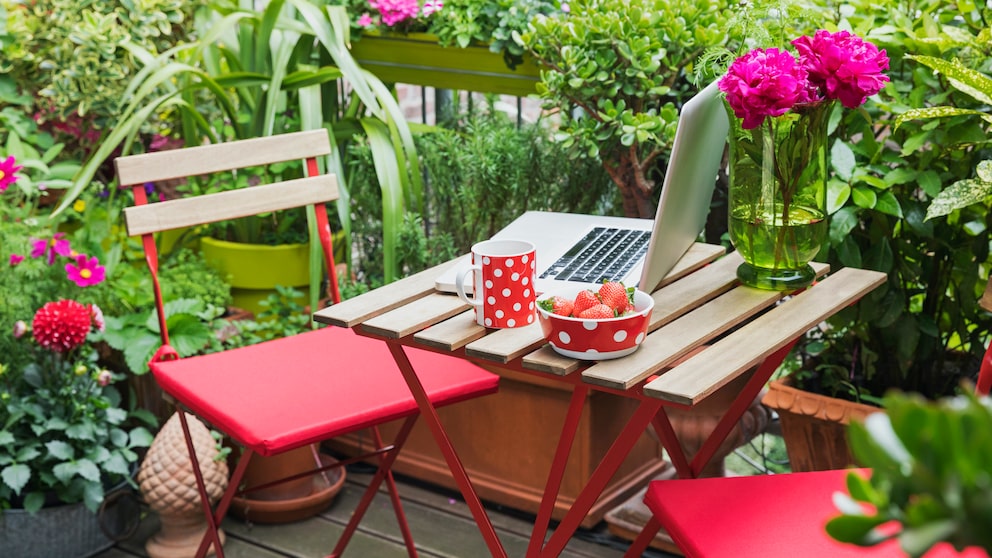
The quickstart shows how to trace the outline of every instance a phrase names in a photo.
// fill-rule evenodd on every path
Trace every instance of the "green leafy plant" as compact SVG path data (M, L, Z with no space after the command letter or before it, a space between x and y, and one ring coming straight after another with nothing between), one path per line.
M534 19L520 40L542 69L538 90L546 108L560 111L563 122L558 135L565 145L574 147L577 156L598 157L621 193L625 215L637 217L651 217L655 214L656 192L674 138L679 105L690 97L695 90L689 80L695 61L708 49L724 42L723 22L727 5L716 0L672 3L662 0L583 0L571 3L569 12Z
M835 539L864 546L871 546L895 538L910 557L922 556L937 543L947 541L959 551L972 545L992 551L992 534L987 527L992 524L992 402L969 394L936 401L926 401L922 397L893 393L882 401L887 412L872 414L863 423L852 423L849 428L850 445L860 464L871 469L870 479L851 472L847 482L848 494L837 494L835 499L842 514L827 523L827 532Z

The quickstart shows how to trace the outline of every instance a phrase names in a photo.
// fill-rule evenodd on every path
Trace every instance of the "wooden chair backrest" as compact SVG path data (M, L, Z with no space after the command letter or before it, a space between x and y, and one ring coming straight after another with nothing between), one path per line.
M121 157L114 160L119 185L131 187L136 204L123 210L129 236L141 236L146 258L152 277L163 343L168 345L168 333L165 326L164 305L158 280L158 256L153 233L306 206L315 206L318 239L323 249L325 264L329 277L329 293L334 304L340 301L325 203L337 200L339 195L336 175L320 174L317 158L331 154L331 145L327 131L323 129ZM293 160L304 160L306 177L302 178L178 199L149 203L144 184L268 165Z

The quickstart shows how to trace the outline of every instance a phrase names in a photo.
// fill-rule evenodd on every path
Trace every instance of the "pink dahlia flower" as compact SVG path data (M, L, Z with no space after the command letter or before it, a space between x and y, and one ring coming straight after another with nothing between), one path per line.
M735 60L718 83L719 89L725 93L727 101L737 117L743 119L742 126L745 130L759 127L767 116L779 116L787 112L797 103L810 101L806 85L807 79L806 70L800 65L791 53L774 48L753 50Z
M817 89L819 94L830 99L838 99L846 108L856 108L862 105L868 97L879 92L890 79L881 72L889 68L889 60L884 50L880 50L873 44L844 30L834 33L824 30L818 30L812 37L808 36L800 37L791 42L798 51L800 63L807 71L810 84Z
M87 258L87 255L77 255L74 263L65 264L65 268L68 278L79 286L84 287L95 285L101 283L105 278L105 268L99 264L98 258L94 257Z
M74 300L60 300L56 302L50 302L41 307L35 314L32 324L33 336L42 347L60 353L67 352L77 347L83 343L92 326L90 311L88 307Z
M0 192L4 192L12 184L18 179L17 172L23 168L22 166L16 164L15 158L9 155L6 159L0 160Z

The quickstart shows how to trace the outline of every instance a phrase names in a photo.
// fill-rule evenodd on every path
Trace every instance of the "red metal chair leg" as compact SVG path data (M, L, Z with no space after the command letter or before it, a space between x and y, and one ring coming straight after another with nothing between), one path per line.
M204 558L212 543L214 547L217 558L224 558L223 550L218 531L218 526L223 517L217 517L212 509L196 453L185 412L177 405L176 410L179 414L180 422L184 435L188 453L199 493L204 515L207 522L207 530L196 553L196 558Z
M327 558L337 558L341 556L376 494L384 479L385 480L400 527L401 532L408 549L411 558L416 558L416 551L392 476L391 468L410 433L416 421L417 415L413 415L404 421L394 440L392 450L380 456L380 462L376 473L370 481L362 497L332 552ZM377 428L373 428L373 433L377 450L384 447L381 436Z
M650 543L661 529L660 521L652 515L648 520L637 537L628 548L627 552L624 554L624 558L638 558L646 551Z
M976 393L980 395L989 395L990 391L992 388L992 344L990 344L985 353L981 363L979 374L976 385Z

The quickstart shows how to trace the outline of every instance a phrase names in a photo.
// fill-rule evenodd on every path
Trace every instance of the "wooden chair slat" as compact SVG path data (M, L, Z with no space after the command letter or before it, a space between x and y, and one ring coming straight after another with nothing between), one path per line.
M332 153L328 132L322 129L209 145L120 157L115 160L115 167L120 185L127 186L169 180L279 162L324 156Z
M231 219L314 204L335 201L338 197L338 186L335 174L310 177L187 198L183 198L136 206L127 207L124 211L126 224L129 235L134 236Z
M346 300L317 312L313 316L316 322L350 328L367 320L435 292L435 281L437 276L463 260L458 258L420 272L396 282L385 285L375 290Z
M837 308L854 302L884 282L887 276L880 272L850 268L844 268L823 280L813 287L776 307L645 385L644 394L685 405L693 405L777 351L830 315Z

